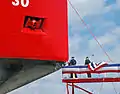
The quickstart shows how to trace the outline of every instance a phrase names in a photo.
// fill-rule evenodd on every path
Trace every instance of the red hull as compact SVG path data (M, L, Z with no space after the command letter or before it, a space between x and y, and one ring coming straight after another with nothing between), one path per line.
M1 28L0 33L0 58L18 58L29 59L48 60L67 61L68 59L68 34L67 7L67 0L29 0L29 4L27 7L23 7L19 1L19 5L17 6L12 5L12 1L14 2L14 0L6 0L2 0L0 4L0 16L1 20L0 27ZM36 17L41 18L45 18L43 29L44 29L44 33L43 31L42 34L40 30L36 30L36 31L24 28L24 21L26 16ZM22 0L18 0L20 1Z

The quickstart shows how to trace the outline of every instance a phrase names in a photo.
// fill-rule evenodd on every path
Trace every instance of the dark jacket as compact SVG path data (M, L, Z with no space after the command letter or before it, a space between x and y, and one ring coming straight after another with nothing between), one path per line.
M70 61L70 65L76 65L76 63L77 63L75 59L71 59Z
M89 64L90 63L92 62L88 59L86 60L85 61L85 65Z

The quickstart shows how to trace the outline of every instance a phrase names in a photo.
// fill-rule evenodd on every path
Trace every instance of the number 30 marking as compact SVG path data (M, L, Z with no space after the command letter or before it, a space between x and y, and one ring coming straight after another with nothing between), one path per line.
M21 5L24 7L28 7L29 3L29 0L26 0L26 3L24 3L24 0L21 0ZM12 5L17 6L20 4L20 0L14 0L13 2L12 0Z

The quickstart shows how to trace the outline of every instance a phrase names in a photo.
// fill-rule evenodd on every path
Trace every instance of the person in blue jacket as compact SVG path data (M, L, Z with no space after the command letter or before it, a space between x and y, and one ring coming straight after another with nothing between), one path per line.
M69 65L71 66L72 65L76 65L77 61L73 58L75 57L71 57L71 59ZM71 73L70 78L73 78L73 73ZM75 78L77 78L77 74L75 74Z

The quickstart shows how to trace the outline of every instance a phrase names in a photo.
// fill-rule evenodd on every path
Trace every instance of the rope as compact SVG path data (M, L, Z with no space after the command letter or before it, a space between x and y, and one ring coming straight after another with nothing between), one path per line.
M100 89L98 93L99 94L100 94L101 91L103 86L103 81L100 88Z
M77 8L76 10L75 8L71 2L69 1L71 0L68 0L69 3L78 16L84 25L88 30L90 34L91 34L98 44L105 54L112 63L113 61L112 60L107 53L103 48L101 44L99 42L96 37L93 33L92 31L85 22L82 18L78 11L77 12Z
M113 82L112 83L113 87L116 94L117 94L117 91Z

